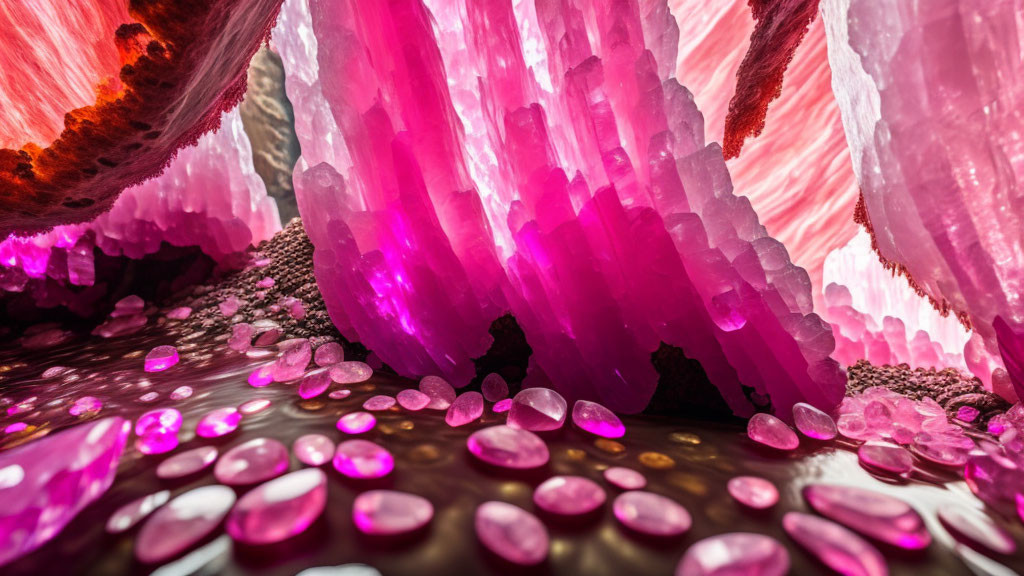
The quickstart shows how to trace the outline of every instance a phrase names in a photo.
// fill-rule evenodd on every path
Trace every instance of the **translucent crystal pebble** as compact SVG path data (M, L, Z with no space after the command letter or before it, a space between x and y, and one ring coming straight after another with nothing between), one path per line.
M183 320L188 318L191 314L193 310L189 307L177 307L167 312L166 317L173 320Z
M800 402L793 405L793 417L796 428L807 437L820 440L830 440L836 437L838 432L837 427L831 416L809 404Z
M489 373L483 380L481 384L481 391L484 398L489 402L497 402L508 397L509 391L508 384L502 376L496 373Z
M171 392L168 399L175 400L181 400L186 399L192 396L193 392L192 387L188 386L180 386Z
M201 418L196 427L196 434L201 437L206 438L213 438L223 436L232 432L237 429L241 421L241 414L237 408L231 407L224 407L209 412Z
M870 468L894 474L902 474L910 471L913 466L913 456L909 451L902 447L878 441L870 441L861 445L858 450L858 457L861 463Z
M247 381L250 386L258 388L268 386L274 381L273 374L273 364L267 364L252 371L248 377Z
M338 364L344 360L344 349L338 342L327 342L316 349L314 355L314 362L317 366L324 367Z
M467 447L472 454L485 463L505 468L518 469L536 468L547 463L549 458L548 447L541 438L529 431L502 425L482 429L471 434L467 440Z
M512 399L506 398L495 403L492 407L492 411L495 413L502 413L507 412L511 409Z
M957 539L989 550L998 554L1010 555L1018 549L1011 534L997 524L982 511L970 509L957 505L940 507L937 513L938 517L944 528Z
M214 446L202 446L174 455L160 463L156 470L157 477L165 480L181 478L195 474L211 465L217 459L218 451Z
M504 560L517 565L530 566L541 563L548 556L549 540L547 530L536 516L512 504L496 501L482 503L476 510L474 523L477 537L486 548Z
M647 483L646 479L643 474L630 468L620 467L610 467L605 470L603 474L605 479L611 484L623 490L639 490L645 487Z
M4 429L5 434L11 434L23 431L28 428L28 424L24 422L16 422L6 426Z
M952 468L961 468L968 462L968 451L944 438L933 435L926 432L917 433L911 446L912 452L924 460L931 463Z
M236 501L235 491L225 486L213 485L194 489L178 496L152 514L145 523L136 538L134 549L136 558L141 562L149 564L161 563L181 554L202 540L219 526Z
M974 422L980 414L979 410L970 406L961 406L957 412L956 418L961 421L967 423Z
M257 282L257 286L261 288L270 288L274 286L277 282L271 277L268 276L263 278Z
M336 426L339 430L348 434L359 434L364 433L372 429L376 423L376 418L371 414L367 412L353 412L343 416L337 421Z
M230 296L219 303L218 308L223 316L230 317L237 313L243 302L235 296Z
M394 458L385 448L366 440L347 440L338 445L333 458L333 465L340 473L351 478L362 479L368 479L379 478L387 475L394 469Z
M342 399L346 398L351 395L351 390L345 389L338 389L340 390L335 390L329 393L328 396L331 399Z
M335 443L328 437L321 434L308 434L302 436L295 440L292 449L297 459L301 462L310 466L320 466L330 461L334 455L335 449Z
M182 422L182 415L178 410L171 408L163 408L149 411L141 415L135 423L135 433L139 436L143 436L152 432L163 431L177 432L181 428Z
M484 402L483 397L479 392L471 391L459 395L449 407L445 417L445 422L452 427L458 427L472 422L478 419L482 416L484 409Z
M587 514L595 510L604 504L606 497L604 490L597 484L591 480L580 476L555 476L542 483L534 490L533 501L540 508L552 514L571 516Z
M616 518L625 526L633 531L647 535L665 537L681 535L690 529L693 520L685 508L673 500L655 493L638 490L623 492L613 501L613 511Z
M152 455L165 453L170 451L177 447L179 443L179 439L177 435L177 431L163 429L159 429L147 433L137 438L135 444L137 450L143 454Z
M790 537L824 564L839 574L866 576L888 576L888 568L884 558L877 549L855 533L832 521L812 515L798 512L788 512L782 519L783 528Z
M392 490L371 490L358 495L353 504L352 518L357 528L363 533L373 535L395 535L413 532L426 526L433 518L434 510L430 501L418 495Z
M396 404L396 400L394 397L386 395L375 395L365 401L362 406L364 410L373 411L381 411L388 410Z
M597 403L579 399L574 405L572 413L572 418L575 425L584 430L593 434L607 438L619 438L625 434L625 427L619 418L612 411Z
M843 414L838 419L836 423L838 432L848 439L865 441L879 437L879 435L868 429L866 424L862 415L858 414Z
M232 325L232 333L228 340L228 347L238 352L247 352L252 346L252 339L257 330L250 324L244 322Z
M271 327L259 333L259 334L253 342L252 345L256 347L264 347L271 346L278 342L284 334L283 330L275 326L276 327Z
M315 370L303 377L298 387L298 393L301 398L306 399L313 398L321 394L326 391L332 382L329 371L323 369L319 370Z
M765 535L753 533L734 532L714 536L698 541L688 548L677 568L674 576L728 576L735 575L782 576L789 573L790 561L788 552L777 540Z
M107 533L112 534L122 533L132 528L151 513L164 504L170 499L170 490L162 490L136 499L120 507L109 517L105 528Z
M556 392L546 388L529 388L521 391L513 398L507 421L509 426L526 430L537 431L555 430L561 427L565 421L567 413L567 404L563 397Z
M331 366L329 371L331 379L336 383L341 384L349 384L363 382L369 379L373 373L372 369L366 364L362 362L352 361L345 361Z
M253 415L262 412L271 406L271 402L269 399L261 398L256 398L245 402L238 406L238 412L245 416Z
M136 295L129 295L119 300L115 304L114 310L110 314L111 317L118 317L129 316L141 313L145 306L145 301L140 297Z
M165 345L154 347L146 356L144 362L144 370L147 372L157 372L166 370L179 362L179 357L177 349L173 346Z
M971 491L980 499L990 505L997 508L1007 507L1013 503L1016 494L1019 490L1020 469L1014 461L997 452L995 448L988 451L979 451L969 454L964 470L964 479Z
M138 401L144 403L149 403L153 402L159 398L159 393L152 391L154 392L149 392L139 396Z
M897 498L869 490L847 486L815 484L804 487L803 496L813 509L824 516L873 539L901 548L913 550L926 548L931 543L931 537L920 515L909 505Z
M99 412L102 408L103 404L101 400L92 396L83 396L75 401L69 409L69 413L72 415L77 416L85 414Z
M427 407L431 400L429 396L415 389L406 389L399 392L396 397L397 403L404 409L412 411L418 411Z
M753 476L738 476L729 480L727 487L729 494L740 503L750 508L759 510L769 508L775 505L779 499L779 493L776 487L768 480Z
M435 376L428 376L421 379L419 386L419 390L430 398L430 402L425 408L435 410L447 410L456 397L456 393L453 387L446 381L442 378Z
M277 361L273 363L271 370L272 379L276 382L286 382L301 378L312 358L312 348L308 339L300 338L279 344L283 351Z
M214 475L220 483L231 486L241 486L255 484L280 475L288 469L289 459L288 449L279 441L269 438L256 438L235 446L222 455L214 467Z
M226 531L236 541L251 545L265 545L283 541L304 532L324 511L327 498L327 478L323 471L317 468L308 468L281 476L257 486L239 499L227 518Z
M774 416L764 413L757 413L749 420L747 429L748 437L761 444L780 450L795 450L799 445L799 440L795 432L782 421Z

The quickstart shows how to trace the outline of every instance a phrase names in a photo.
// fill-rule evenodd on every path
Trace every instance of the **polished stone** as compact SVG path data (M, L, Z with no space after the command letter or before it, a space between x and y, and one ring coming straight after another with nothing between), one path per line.
M395 535L408 533L421 529L430 522L434 514L434 509L430 501L418 495L392 490L371 490L358 495L353 504L352 518L357 528L363 533L373 535Z
M283 541L302 533L323 513L327 499L327 478L323 471L317 468L308 468L284 475L259 485L241 497L228 516L226 523L226 531L236 541L250 545L265 545Z

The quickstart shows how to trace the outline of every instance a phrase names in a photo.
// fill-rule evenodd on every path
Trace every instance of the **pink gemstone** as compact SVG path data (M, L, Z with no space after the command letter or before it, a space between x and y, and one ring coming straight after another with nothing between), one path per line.
M387 475L394 469L394 458L385 448L366 440L348 440L338 444L333 461L334 467L345 476L358 479L368 479L379 478Z
M979 499L996 508L1005 508L1012 504L1016 494L1019 490L1020 469L1015 462L992 450L969 454L967 462L964 468L964 478L969 488Z
M211 411L201 418L197 425L196 432L198 436L205 438L211 438L223 436L232 432L238 428L241 420L241 415L237 408L231 407L226 407Z
M114 309L109 316L114 317L120 317L137 314L142 312L145 306L144 300L140 297L136 295L129 295L116 302Z
M264 347L273 345L283 336L284 331L277 327L270 327L261 333L251 345L258 347Z
M428 376L421 379L419 386L419 390L430 398L430 402L426 407L427 409L438 410L447 410L456 397L456 393L453 387L446 381L442 378L435 376Z
M884 558L878 550L855 533L832 521L808 514L797 512L788 512L783 518L782 523L785 530L790 537L824 564L839 574L866 576L888 576L888 568Z
M471 453L483 462L496 466L514 469L526 469L540 467L549 461L549 451L543 440L531 432L503 425L499 425L479 430L470 435L467 441L467 446Z
M512 399L507 398L497 402L493 405L492 410L495 413L502 413L507 412L510 410L512 403Z
M135 445L137 450L142 453L150 455L166 453L172 450L178 446L179 442L176 431L166 430L154 430L143 435L137 438Z
M135 555L138 560L146 564L162 563L181 554L202 540L219 526L237 499L233 490L225 486L214 485L200 487L178 496L152 514L143 526L135 540Z
M897 498L869 490L847 486L814 484L806 486L803 491L805 499L818 513L876 540L902 548L914 550L926 548L931 543L931 537L921 517L912 507Z
M647 483L646 479L643 474L633 469L622 467L610 467L603 472L604 478L611 484L623 490L639 490L645 487Z
M763 478L752 476L740 476L731 478L727 484L727 489L731 496L742 504L750 508L760 510L769 508L775 505L779 499L779 493L774 484Z
M837 421L837 429L840 434L847 438L864 441L880 437L880 435L871 430L869 430L862 415L858 414L842 414Z
M858 457L861 463L870 468L895 474L902 474L910 471L913 467L913 456L909 451L902 447L877 441L869 441L858 448Z
M117 534L122 533L130 529L155 510L167 502L170 497L170 491L163 490L134 500L118 508L110 517L106 525L106 531L111 534Z
M912 451L921 458L934 464L956 468L962 468L968 461L968 451L958 445L951 443L949 439L926 432L921 432L915 436L912 446Z
M251 386L259 388L267 386L274 381L272 373L273 368L273 364L268 364L258 368L252 372L250 374L247 381Z
M293 443L293 452L299 461L310 466L319 466L326 463L331 460L335 451L335 445L333 441L325 435L319 434L308 434L300 437Z
M324 367L338 364L344 360L344 349L338 342L329 342L320 346L315 350L314 357L314 361L317 366Z
M99 411L102 409L103 403L97 398L90 396L85 396L76 400L72 406L68 409L70 414L76 416L88 413L94 413Z
M406 389L399 392L396 397L398 404L404 409L412 411L418 411L427 407L431 400L426 394L414 389Z
M359 383L367 380L372 376L373 372L371 368L366 364L362 362L352 361L347 361L331 366L329 371L331 379L336 383L343 384Z
M452 427L458 427L472 422L478 419L482 416L484 408L483 396L479 392L470 391L459 395L449 407L445 417L446 423Z
M194 390L189 386L180 386L173 391L168 397L172 400L179 400L186 399L192 396Z
M776 417L765 413L757 413L749 420L747 430L749 437L756 442L780 450L795 450L799 445L799 440L795 432L782 421Z
M5 427L4 431L6 434L10 434L23 431L28 427L27 423L23 422L15 422Z
M228 516L225 529L234 540L251 545L264 545L283 541L304 532L324 511L327 498L327 476L318 468L307 468L276 478L258 486L241 497Z
M534 431L544 431L558 429L563 425L567 414L567 402L556 392L546 388L528 388L518 393L512 400L512 404L507 420L509 426Z
M507 398L509 393L508 385L502 376L496 373L489 373L483 380L481 384L481 391L484 398L489 402L497 402Z
M512 504L496 501L482 503L477 509L475 515L475 530L478 538L487 549L503 559L517 565L531 566L541 563L548 556L549 540L547 530L536 516Z
M189 307L177 307L167 312L166 317L173 320L183 320L188 318L191 314L193 310Z
M364 402L362 407L366 410L373 411L382 411L387 410L394 406L396 402L395 398L387 395L375 395Z
M260 398L256 399L250 400L239 405L238 410L242 415L253 415L262 412L271 406L271 401L267 399Z
M283 474L288 469L289 459L288 449L279 441L269 438L256 438L236 446L221 456L214 467L214 475L220 483L233 486L239 486L255 484Z
M229 317L234 315L239 309L243 302L235 296L230 296L218 304L218 307L222 315Z
M331 383L330 373L325 369L321 369L312 371L303 378L298 387L298 393L301 398L306 399L312 398L318 396L327 390Z
M371 414L367 412L353 412L343 416L337 421L336 426L339 430L348 434L359 434L364 433L372 429L376 423L376 418Z
M538 507L550 513L562 515L583 515L595 510L604 504L606 497L604 490L592 480L578 476L554 476L541 484L534 490L533 501Z
M268 276L263 278L257 282L257 286L261 288L269 288L273 287L276 283L273 278Z
M979 410L970 406L961 406L957 412L956 418L961 421L967 423L974 422L980 414Z
M826 413L809 404L803 402L794 404L792 409L795 426L801 433L810 438L822 440L830 440L836 437L838 431L835 423L831 417Z
M723 576L732 575L783 576L789 572L790 564L789 554L777 540L765 535L753 533L734 532L713 536L696 542L687 550L675 572L675 576Z
M178 410L171 408L165 408L163 409L151 410L141 415L135 425L135 432L138 436L142 436L152 432L165 431L176 432L181 428L182 422L182 415Z
M613 512L617 519L626 527L637 532L648 535L666 537L680 535L688 531L692 524L692 518L686 509L671 499L654 493L636 490L624 492L617 497L613 504Z
M177 350L174 346L163 345L153 348L146 356L144 362L144 370L147 372L157 372L165 370L173 366L179 362L179 356Z
M959 540L985 548L999 554L1010 555L1016 551L1017 547L1013 538L1010 534L982 512L959 506L947 507L939 507L938 517L943 526L955 537Z
M625 434L625 427L619 418L612 411L597 403L579 399L574 405L572 413L572 418L575 425L584 430L593 434L607 438L619 438Z
M252 346L252 339L255 333L255 328L250 324L242 322L232 326L232 332L228 342L229 348L238 352L247 352Z
M303 338L284 342L280 346L283 350L282 354L272 366L271 371L272 377L275 382L285 382L301 378L312 358L312 350L310 342Z
M219 451L213 446L201 446L175 455L161 462L156 471L157 477L163 479L175 479L185 477L196 473L210 466L216 459Z
M434 511L432 504L426 499L417 495L391 490L370 490L357 496L353 505L353 520L357 528L365 534L378 535L393 535L409 533L421 529L431 521Z
M342 399L346 398L351 395L351 390L344 389L341 389L330 392L327 396L331 399Z

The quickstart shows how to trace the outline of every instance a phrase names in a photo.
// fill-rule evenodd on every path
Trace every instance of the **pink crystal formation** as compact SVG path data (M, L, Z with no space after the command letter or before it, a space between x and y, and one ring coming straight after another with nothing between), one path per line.
M776 487L769 481L763 478L754 476L738 476L729 480L726 486L729 493L736 501L751 509L760 510L767 509L775 505L779 500L779 493Z
M590 433L607 438L619 438L625 434L625 427L619 418L612 411L597 403L584 400L577 400L572 410L572 420L576 426Z
M526 430L539 431L546 431L561 428L565 421L567 414L567 403L561 395L551 389L543 388L530 388L521 391L513 398L507 421L509 426Z
M305 531L324 511L327 499L327 477L321 469L307 468L276 478L258 486L241 497L232 509L226 520L226 530L235 541L250 545L265 545L284 541Z
M167 502L170 498L170 491L162 490L136 499L118 508L109 518L105 527L107 534L119 534L131 529L155 510Z
M112 484L131 429L130 424L118 416L79 425L64 431L37 439L29 443L0 453L0 567L29 553L53 538L84 508L102 496Z
M631 530L644 535L662 537L673 537L681 535L689 530L692 524L692 518L685 508L671 499L655 493L639 490L623 492L613 501L613 511L615 516L623 525Z
M394 469L394 458L384 447L366 440L357 439L344 441L337 446L333 460L334 467L345 476L356 479L373 479L387 476Z
M371 490L360 494L354 500L352 514L353 522L360 531L366 534L382 536L400 535L420 530L430 523L434 515L433 505L426 499L418 495L392 490Z
M810 438L820 440L830 440L836 437L838 432L835 422L830 415L806 403L798 403L793 405L793 420L796 427L801 433Z
M909 505L900 499L870 490L848 486L814 484L804 487L803 494L809 505L820 514L866 536L889 545L909 550L925 549L931 542L931 536L921 516Z
M299 461L310 466L320 466L330 461L333 457L335 450L335 442L326 436L321 434L308 434L302 436L295 440L292 447L293 452Z
M147 372L157 372L165 370L177 364L179 360L179 355L177 350L174 346L162 345L154 348L146 355L144 363L144 370Z
M889 572L883 555L874 547L855 533L834 522L813 515L796 512L788 512L782 519L783 528L790 537L824 564L838 573L865 576L888 576Z
M396 400L394 397L386 395L375 395L365 401L362 406L364 410L373 411L384 411L390 409L396 404Z
M960 506L939 508L937 515L944 528L959 540L988 550L997 554L1009 555L1014 553L1018 549L1013 536L982 511L970 509Z
M795 432L791 429L781 420L769 414L763 413L757 413L748 421L747 432L750 439L763 445L780 450L795 450L799 445L799 440Z
M187 477L206 469L217 459L218 451L214 446L200 446L174 455L161 462L157 467L156 472L157 477L166 480Z
M597 484L590 479L578 476L555 476L543 482L534 490L533 501L541 509L550 513L565 516L575 516L587 514L596 510L605 503L606 497L604 490Z
M206 438L214 438L226 435L237 429L241 421L242 416L238 409L234 407L225 407L210 411L201 418L196 427L196 434L201 437Z
M219 483L231 486L245 486L259 483L276 477L287 471L289 463L289 451L280 441L269 438L256 438L233 447L221 456L214 467L214 475Z
M734 193L719 144L706 144L703 117L674 74L676 22L666 10L641 10L640 3L614 4L547 3L536 10L515 10L510 2L410 1L390 4L314 0L284 5L274 42L283 59L303 155L293 175L299 207L316 252L315 273L331 318L345 337L363 342L403 376L437 374L454 383L468 383L476 373L473 360L488 351L490 323L511 309L533 351L525 387L550 387L571 400L589 398L617 412L636 413L647 406L659 378L649 357L664 341L698 360L729 406L742 417L755 411L740 381L787 418L796 401L831 410L842 397L845 378L831 355L835 345L830 326L812 312L811 280L761 224L748 199Z
M604 478L611 484L623 490L639 490L644 488L647 483L646 479L643 474L630 468L620 467L609 467L603 473Z
M470 452L481 461L494 466L513 469L527 469L540 467L548 462L550 454L547 446L541 438L527 430L501 425L479 430L470 435L466 442Z
M136 558L145 564L155 564L167 561L192 548L219 527L236 501L235 491L225 486L213 485L200 487L181 494L157 510L148 518L135 539L134 549Z
M376 418L371 414L367 412L353 412L343 416L337 421L336 426L340 431L349 434L359 434L364 433L372 429L376 424Z
M460 394L449 407L445 417L445 422L452 427L459 427L470 423L478 419L483 415L484 407L484 397L478 392L471 391Z
M675 572L675 576L709 576L738 574L745 574L763 576L782 576L789 573L790 561L788 552L777 540L765 535L753 533L737 532L718 535L700 540L688 548Z
M531 566L539 564L547 558L549 547L548 531L537 517L523 509L505 502L490 501L482 504L476 510L474 524L477 537L487 549L502 559L513 564L524 566Z

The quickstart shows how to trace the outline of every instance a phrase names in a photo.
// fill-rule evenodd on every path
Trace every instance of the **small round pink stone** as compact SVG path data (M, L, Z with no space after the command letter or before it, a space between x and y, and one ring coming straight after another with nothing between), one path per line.
M328 437L321 434L308 434L300 437L293 443L293 452L299 461L310 466L320 466L330 461L333 456L335 449L335 443Z
M591 480L580 476L555 476L545 481L536 488L533 495L534 503L540 508L550 513L568 516L582 515L592 512L604 504L606 497L604 490L597 484Z
M182 415L178 410L171 408L166 408L162 409L152 410L141 415L136 422L134 430L137 435L140 436L156 432L176 432L181 429L182 421Z
M765 413L757 413L749 420L747 430L749 438L763 445L780 450L795 450L799 445L799 440L795 432L782 421L776 417Z
M396 397L398 404L404 409L412 411L418 411L427 407L431 400L426 394L414 389L406 389L399 392Z
M687 550L676 570L675 576L730 576L734 575L783 576L789 572L790 562L788 551L776 540L763 534L736 532L717 535L698 541Z
M504 502L491 501L481 504L476 510L474 523L477 536L481 542L487 549L508 562L519 565L530 566L541 563L548 555L549 541L547 530L537 517L523 509Z
M647 535L663 537L679 536L689 530L692 524L692 518L685 508L669 498L650 492L636 490L622 493L613 502L613 513L623 525L632 530Z
M201 446L175 455L161 462L156 471L157 477L165 480L185 477L197 473L211 465L217 459L218 450L211 446Z
M976 420L980 413L978 409L970 406L962 406L957 410L956 419L966 423L974 422Z
M75 401L73 405L69 409L69 414L76 416L88 413L98 412L102 409L103 403L97 398L90 396L83 396Z
M858 452L858 457L861 463L870 468L894 474L902 474L910 471L913 467L913 456L909 451L900 446L876 441L869 441L859 447Z
M446 423L452 427L458 427L473 422L482 416L484 408L484 402L483 397L479 392L470 391L459 395L449 407L445 417Z
M247 401L238 406L238 411L243 415L247 416L259 413L265 410L271 406L271 401L267 399L260 398Z
M233 490L225 486L214 485L197 488L178 496L152 514L143 526L135 540L135 556L139 561L149 564L160 563L179 555L202 540L221 524L223 519L235 503L236 497Z
M341 362L332 366L329 371L330 377L335 383L342 384L349 384L362 382L368 380L372 375L373 371L368 365L362 362L351 361Z
M330 366L340 363L344 360L344 350L342 346L335 342L328 342L318 347L314 354L314 361L316 365L321 367Z
M633 469L622 467L610 467L603 472L604 478L611 484L623 490L639 490L645 487L647 483L646 479L643 474Z
M432 520L434 513L433 505L426 499L420 496L404 492L389 490L370 490L357 496L354 502L352 516L356 527L363 533L373 535L392 535L405 534L421 529Z
M364 410L373 411L384 411L390 409L396 404L396 400L394 397L386 395L375 395L364 402L362 406Z
M153 348L146 356L144 360L144 370L147 372L157 372L166 370L178 363L179 357L177 349L173 346L164 345Z
M833 418L828 414L809 404L803 402L794 404L792 410L795 426L801 433L810 438L821 440L830 440L835 438L839 432Z
M492 410L495 413L502 413L507 412L511 409L512 399L506 398L507 399L500 400L493 405Z
M467 441L467 446L471 453L483 462L496 466L513 469L526 469L540 467L549 461L549 450L543 440L531 432L502 425L480 429L470 435Z
M779 499L779 493L776 487L768 480L753 476L740 476L730 479L727 485L727 489L731 496L740 503L750 508L760 510L769 508L775 505Z
M435 410L447 410L456 397L456 393L453 387L445 380L437 376L426 376L419 382L419 390L430 398L430 402L425 408Z
M178 446L179 440L176 431L166 430L157 430L147 433L139 437L135 442L136 447L141 453L150 455L161 454L171 451Z
M130 529L147 516L168 501L170 497L170 491L163 490L134 500L118 508L109 518L105 528L107 533L114 534L122 533Z
M189 386L180 386L170 393L169 398L172 400L182 400L191 397L193 393L193 389Z
M376 423L376 418L371 414L367 412L353 412L343 416L337 421L336 425L337 429L348 434L359 434L364 433L372 429Z
M327 369L319 369L311 372L302 379L298 387L298 393L301 398L306 399L313 398L325 392L332 382L330 375Z
M513 399L510 411L507 420L509 426L532 431L543 431L559 429L563 425L567 414L567 404L564 398L555 391L545 388L528 388L518 393Z
M232 432L238 428L241 420L241 415L238 409L231 407L224 407L212 411L203 416L197 425L196 432L198 436L205 438L213 438L223 436Z
M502 376L496 373L489 373L483 380L481 384L481 391L484 398L489 402L497 402L508 397L509 391L507 383Z
M938 517L943 526L952 535L959 540L974 544L999 554L1008 555L1013 554L1017 549L1016 543L1011 535L982 512L958 506L952 507L941 507L938 512Z
M276 478L258 486L241 497L228 516L226 526L227 533L236 541L251 545L265 545L283 541L304 532L324 511L327 498L327 477L319 468L307 468Z
M394 469L394 458L385 448L366 440L348 440L338 444L333 461L333 465L340 473L351 478L360 479L368 479L379 478L387 475Z
M788 512L782 519L783 527L790 537L824 564L839 574L866 576L888 576L888 568L884 558L878 550L855 533L832 521L812 515L798 512Z
M279 441L269 438L256 438L234 447L224 454L217 462L214 469L214 475L220 483L232 486L241 486L255 484L283 474L288 469L289 459L288 449Z
M572 413L572 418L575 425L582 429L595 435L607 438L619 438L625 435L625 427L619 418L612 411L597 403L579 399L574 405Z

